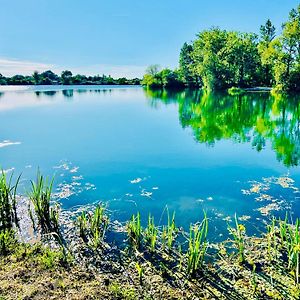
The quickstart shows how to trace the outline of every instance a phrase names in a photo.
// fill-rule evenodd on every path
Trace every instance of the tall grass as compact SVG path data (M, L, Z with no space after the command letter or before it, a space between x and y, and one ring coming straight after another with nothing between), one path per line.
M53 185L53 178L50 182L46 177L46 179L38 173L37 177L36 182L31 181L31 190L29 194L29 198L33 206L35 215L38 221L38 225L43 233L54 233L59 234L59 225L58 221L59 215L57 206L55 207L51 206L52 189ZM33 223L35 223L33 215L31 214Z
M132 215L131 219L127 222L127 232L130 246L135 248L140 249L142 240L142 230L140 214L141 213L137 212L137 215Z
M79 227L79 233L83 240L87 242L90 241L91 246L96 249L100 246L103 240L108 226L109 220L105 212L105 207L99 204L94 211L88 214L84 210L77 219L77 223Z
M299 284L299 267L300 260L299 262L300 248L300 235L299 233L300 221L297 217L296 221L295 226L290 226L289 229L289 236L287 244L288 256L289 264L288 262L288 267L294 274L296 283Z
M170 252L172 248L175 241L178 230L175 223L175 212L173 212L172 217L171 219L168 209L167 211L168 221L167 226L163 226L162 235L162 241L163 247L167 247Z
M202 222L198 225L190 225L190 233L188 242L187 261L187 273L193 277L199 269L203 264L205 255L207 248L207 241L206 241L208 230L208 220L206 214L204 214L204 218Z
M229 233L233 236L236 247L238 251L239 263L241 263L241 264L245 262L245 243L244 238L246 230L245 226L243 224L239 224L238 221L236 214L235 215L235 228L234 228L229 225L228 226Z
M155 250L158 234L158 229L155 225L154 221L154 217L149 214L148 219L148 223L146 228L145 229L145 240L148 245L150 252L154 252Z
M4 230L12 228L14 224L18 225L18 222L16 206L16 197L17 187L19 182L20 176L18 178L15 184L16 185L12 185L12 174L9 180L8 181L5 174L3 170L0 175L0 230Z

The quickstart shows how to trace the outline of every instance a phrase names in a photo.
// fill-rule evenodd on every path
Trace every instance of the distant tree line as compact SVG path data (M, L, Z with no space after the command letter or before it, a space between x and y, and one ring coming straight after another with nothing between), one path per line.
M216 27L200 32L197 37L191 44L185 43L181 50L179 60L179 68L175 70L165 69L161 70L156 66L149 67L142 80L142 84L149 87L171 87L193 86L202 87L208 90L224 90L232 87L243 88L262 86L267 87L272 87L275 92L281 92L300 91L300 4L296 9L292 9L286 22L282 25L282 29L280 35L276 36L276 29L270 20L261 26L259 35L252 33L245 33L223 30Z
M103 75L101 76L98 75L94 76L87 76L78 74L74 76L71 71L67 70L63 71L60 76L56 74L50 70L40 73L36 71L30 76L19 75L15 75L11 77L6 77L0 74L0 85L73 85L71 84L78 85L139 85L141 80L139 78L129 79L124 77L115 79L110 76Z

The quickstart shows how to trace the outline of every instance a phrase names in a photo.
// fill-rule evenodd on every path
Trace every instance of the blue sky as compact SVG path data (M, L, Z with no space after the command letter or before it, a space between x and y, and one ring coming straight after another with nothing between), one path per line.
M298 5L300 1L288 0L235 0L231 1L217 0L154 0L150 1L142 0L42 0L0 0L0 73L7 75L14 73L30 74L34 70L42 71L50 68L58 72L64 69L69 69L76 73L107 74L132 77L141 75L148 65L156 63L164 67L177 67L179 51L184 42L193 40L197 32L212 26L243 31L258 32L260 25L270 18L280 32L280 26L286 19L290 10Z

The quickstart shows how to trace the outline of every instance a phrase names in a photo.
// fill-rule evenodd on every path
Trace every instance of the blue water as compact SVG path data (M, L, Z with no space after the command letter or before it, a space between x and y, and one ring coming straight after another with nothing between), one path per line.
M222 235L228 220L236 214L245 218L251 227L256 226L256 220L269 218L273 214L280 216L287 210L295 217L299 216L298 189L300 181L300 170L298 166L299 148L299 120L297 99L274 99L268 95L258 93L242 97L215 95L209 96L196 92L163 93L146 91L139 87L61 87L33 87L16 91L5 91L0 94L0 165L9 173L22 174L20 193L28 192L30 179L34 179L38 168L44 174L50 176L55 175L55 190L64 209L71 209L75 206L100 201L107 203L113 217L123 221L139 210L145 220L150 211L158 222L165 219L166 206L171 211L175 210L178 225L188 228L189 224L202 219L204 209L212 222L211 231ZM278 205L266 215L256 209L272 204ZM264 194L274 198L261 201L254 199ZM267 182L267 189L257 191L257 185ZM281 185L288 180L288 186ZM257 141L262 141L258 147ZM254 185L254 191L249 191Z

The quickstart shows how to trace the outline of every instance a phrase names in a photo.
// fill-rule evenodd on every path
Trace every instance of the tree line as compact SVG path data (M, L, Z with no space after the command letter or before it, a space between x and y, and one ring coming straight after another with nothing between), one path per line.
M179 59L179 68L175 70L166 69L160 70L157 65L148 68L142 80L142 84L149 87L175 87L189 86L202 87L207 90L225 90L232 87L243 88L256 87L260 86L272 88L276 92L285 92L300 91L300 4L296 9L292 9L289 14L288 19L282 26L280 34L276 36L276 29L269 18L265 24L261 26L259 34L223 30L217 27L212 28L198 33L196 39L191 43L185 43L181 49Z
M15 75L11 77L6 77L0 74L0 85L69 85L73 84L78 85L139 85L141 80L139 78L129 79L124 77L115 79L110 76L103 75L101 76L98 75L94 76L87 76L78 74L74 76L71 71L67 70L63 71L60 76L56 74L51 70L47 70L47 71L40 73L36 71L30 76L19 75Z

